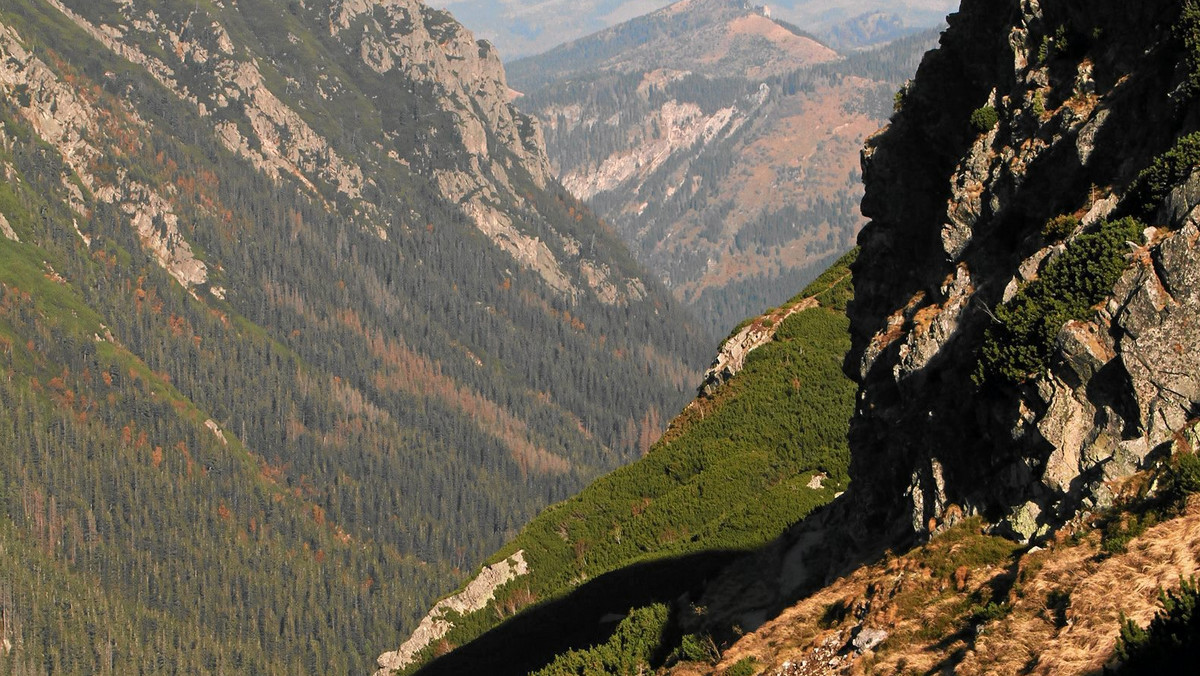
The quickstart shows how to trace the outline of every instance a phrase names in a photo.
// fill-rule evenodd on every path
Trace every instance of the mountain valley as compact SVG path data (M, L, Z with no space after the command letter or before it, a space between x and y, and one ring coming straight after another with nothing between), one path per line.
M497 11L559 12L562 39L604 11L606 30L504 68L497 48L418 0L7 0L0 13L0 674L465 674L750 676L1188 673L1196 665L1200 522L1200 1L963 0L940 35L869 15L873 2L757 8L715 0L690 0L667 7L585 1L567 18L561 5L496 4ZM776 18L790 10L803 14L837 40L820 40ZM945 8L932 0L901 7L907 18Z
M856 384L854 404L797 420L802 427L842 416L849 420L847 488L785 529L764 528L753 541L676 556L659 554L593 578L578 576L466 645L442 644L420 674L465 673L500 645L539 646L511 655L515 673L570 674L1002 674L1188 673L1200 638L1193 621L1200 548L1195 522L1200 477L1194 325L1198 309L1196 177L1200 171L1200 3L965 2L910 84L901 89L889 127L869 139L863 152L865 225L849 263L847 376ZM655 465L684 451L670 431L648 456L583 491L591 502L608 493L620 528L607 531L602 552L620 549L629 522L639 518L638 488L654 485ZM561 543L588 554L599 540L582 527L592 511L570 501L532 523L559 522ZM694 411L716 410L741 373L728 382L714 376L673 427L694 425ZM754 467L752 450L741 464L731 458L695 464L697 487L733 468ZM800 298L737 329L726 350L805 303ZM494 592L498 601L537 581L535 565ZM775 428L772 405L749 410L749 425ZM731 424L720 429L722 444L735 448L745 433ZM638 589L639 578L662 595L614 596L614 590ZM694 504L689 513L721 510L719 498ZM618 493L605 484L645 474ZM532 548L533 526L513 543ZM583 617L586 634L560 618ZM753 491L741 500L767 499L769 488ZM764 344L803 340L804 332Z
M863 222L857 206L862 194L857 156L864 140L885 123L893 108L893 93L915 70L921 54L934 44L936 32L926 31L872 50L841 55L794 27L771 19L760 9L727 0L688 0L536 56L508 63L511 86L524 93L515 104L542 121L552 168L566 187L621 233L634 252L715 335L722 335L744 318L787 300L849 247Z
M428 605L540 510L642 453L689 396L709 352L707 336L590 213L552 180L537 124L510 106L497 54L442 13L414 2L119 2L19 0L0 7L0 522L0 671L7 673L364 673Z

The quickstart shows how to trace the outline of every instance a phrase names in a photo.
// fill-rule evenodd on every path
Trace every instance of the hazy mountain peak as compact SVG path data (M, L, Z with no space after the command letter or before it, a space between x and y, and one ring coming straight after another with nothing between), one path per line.
M506 61L543 52L561 44L658 10L670 4L664 0L582 0L568 3L561 0L534 1L530 0L439 0L435 5L448 9L479 35L495 44ZM830 27L864 13L883 11L899 15L908 27L929 27L939 24L957 3L952 0L912 0L902 4L881 0L836 0L832 2L809 2L802 0L783 0L779 2L751 3L734 1L722 4L747 7L763 6L764 13L810 31L822 32ZM687 6L677 2L677 11Z

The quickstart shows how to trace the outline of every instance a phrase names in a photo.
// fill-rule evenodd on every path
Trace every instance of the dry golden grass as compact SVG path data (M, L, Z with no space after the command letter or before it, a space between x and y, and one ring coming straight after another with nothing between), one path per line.
M855 571L792 606L730 647L716 666L687 664L670 671L678 675L719 674L747 655L764 664L763 674L811 675L822 674L962 674L968 676L1031 674L1062 676L1099 674L1116 646L1121 612L1144 627L1157 610L1159 589L1171 589L1200 570L1200 498L1193 498L1183 515L1154 526L1131 542L1126 553L1105 558L1099 551L1099 532L1082 525L1076 538L1061 537L1041 551L1006 556L1002 545L978 533L979 523L971 519L922 547ZM969 618L994 592L1011 605L1008 613L976 630ZM890 636L878 649L859 656L847 643L862 628L884 629ZM830 665L831 644L839 661Z

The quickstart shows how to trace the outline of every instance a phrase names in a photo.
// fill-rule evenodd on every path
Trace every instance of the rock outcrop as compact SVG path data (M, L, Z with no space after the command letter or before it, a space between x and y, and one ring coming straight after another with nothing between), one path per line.
M846 368L861 384L852 430L852 502L860 520L895 524L900 535L934 531L952 505L1000 521L1020 539L1036 538L1079 512L1111 504L1111 483L1155 461L1196 414L1200 390L1197 373L1197 291L1195 179L1167 194L1147 213L1128 190L1140 170L1195 126L1194 95L1188 93L1183 48L1169 27L1178 19L1179 3L1160 1L1130 5L1014 0L999 3L965 0L937 51L927 56L890 127L869 142L863 155L866 190L862 212L872 220L861 234L851 315L854 344ZM1150 228L1128 244L1124 274L1092 313L1060 325L1049 362L1017 382L983 382L977 377L980 349L999 309L1085 233L1125 214L1139 215ZM1042 226L1060 214L1080 219L1062 244Z
M780 323L791 315L818 306L815 298L806 298L794 304L780 308L754 320L738 330L723 342L716 357L704 375L703 381L699 388L700 394L711 395L722 384L735 376L744 367L746 359L753 350L773 340Z
M134 111L127 109L112 111L103 109L93 98L83 94L61 79L41 58L25 47L20 35L13 29L0 25L0 92L19 104L19 112L44 142L54 148L75 175L64 174L61 181L77 214L87 215L82 188L86 189L100 202L113 205L124 215L146 249L162 267L184 287L189 288L207 282L207 269L180 232L178 218L171 203L155 188L130 178L125 168L105 172L102 166L104 144L115 140L137 143L136 135L147 128ZM119 130L120 139L101 139ZM3 231L11 239L17 239L9 227Z
M477 40L448 14L412 0L324 0L296 7L308 17L320 19L328 39L347 55L342 68L362 68L386 90L416 94L420 103L386 103L382 113L398 120L382 126L382 139L369 141L378 154L362 155L362 143L339 121L335 131L302 104L301 90L308 84L323 103L345 96L347 71L333 67L291 76L279 62L233 40L223 9L182 13L123 3L107 14L69 0L46 1L109 51L142 68L197 113L222 145L277 181L293 180L330 209L350 205L363 229L385 240L396 225L381 217L373 171L400 172L422 177L518 265L534 272L563 297L592 293L611 306L637 301L640 281L618 271L600 275L568 251L570 234L559 232L538 208L527 203L526 181L539 191L552 186L551 172L539 124L513 107L502 63L491 44ZM92 165L106 150L100 126L101 106L76 96L8 30L2 41L7 59L2 77L10 95L29 100L27 116L45 140L64 154L88 191L125 211L147 250L186 288L206 284L209 272L177 226L170 195L122 176L99 185ZM130 111L125 111L132 140L148 127ZM302 50L304 38L288 33L290 43ZM71 183L81 206L87 197Z
M419 652L447 634L454 625L444 616L449 612L464 615L483 609L492 598L499 587L529 572L523 551L518 551L507 558L493 565L484 567L478 575L468 583L465 589L438 602L420 622L416 630L397 650L384 653L377 660L378 670L374 676L386 676L412 663Z

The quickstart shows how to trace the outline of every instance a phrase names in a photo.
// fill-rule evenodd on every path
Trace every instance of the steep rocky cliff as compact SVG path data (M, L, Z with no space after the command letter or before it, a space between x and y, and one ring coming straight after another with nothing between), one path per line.
M333 118L339 114L363 115L347 102L346 74L305 58L315 47L292 32L260 62L251 51L237 47L220 17L163 9L155 11L128 2L107 15L96 4L77 7L55 0L49 2L111 51L139 65L211 123L221 144L273 175L297 180L315 196L361 204L374 202L363 194L379 187L375 172L391 169L428 175L444 198L454 202L479 230L522 265L539 273L551 287L565 294L603 287L613 302L642 294L636 282L587 261L571 260L569 239L551 229L538 235L514 222L512 211L526 202L512 181L523 175L541 190L549 179L548 161L537 123L510 106L505 73L492 46L475 38L444 12L401 0L334 0L293 7L293 22L317 21L329 33L326 37L389 86L408 91L405 97L371 95L382 137L373 141L382 154L356 161L327 134L334 128L345 135L347 121ZM54 80L20 73L27 60L15 57L7 65L13 86L31 83L34 106L55 106L58 97L40 91ZM189 284L203 281L203 264L191 261L186 241L159 247L178 251L177 276ZM307 88L330 107L318 122L296 105ZM374 209L363 209L364 224L386 237L389 229ZM61 136L49 128L43 136L50 143L86 142L86 135ZM576 279L569 268L583 264L590 273ZM124 196L124 186L112 186L112 199ZM71 158L87 156L63 147ZM48 119L56 117L44 110L36 114ZM195 269L183 276L182 266Z
M786 603L891 550L902 551L976 515L988 532L1043 544L1066 524L1082 524L1116 503L1124 480L1188 447L1200 396L1194 371L1197 315L1194 199L1197 167L1197 13L1192 3L1161 2L1124 6L1076 2L982 2L966 0L910 85L901 90L892 124L868 142L863 152L867 225L860 235L846 370L859 384L850 430L851 485L844 497L711 585L699 603L709 611L692 626L756 626Z
M951 504L1002 521L1021 539L1044 533L1082 510L1111 504L1110 482L1145 466L1194 418L1200 391L1193 368L1200 343L1189 324L1198 312L1195 279L1196 213L1192 211L1194 155L1167 160L1170 176L1139 174L1196 126L1194 18L1180 17L1182 3L966 2L951 20L940 49L927 57L890 127L869 142L862 158L867 188L862 211L872 220L860 237L855 300L850 309L854 346L846 366L862 384L852 429L854 490L862 515L901 517L906 530L924 534L936 528ZM1056 304L1091 283L1098 291L1065 315ZM1143 219L1118 236L1111 225L1127 214ZM1105 236L1116 237L1119 251L1088 248ZM1096 269L1104 255L1118 261L1114 277ZM1043 322L1036 338L1021 332L1020 322ZM1017 355L1023 348L1038 354L1032 362ZM1147 184L1160 180L1149 200Z

